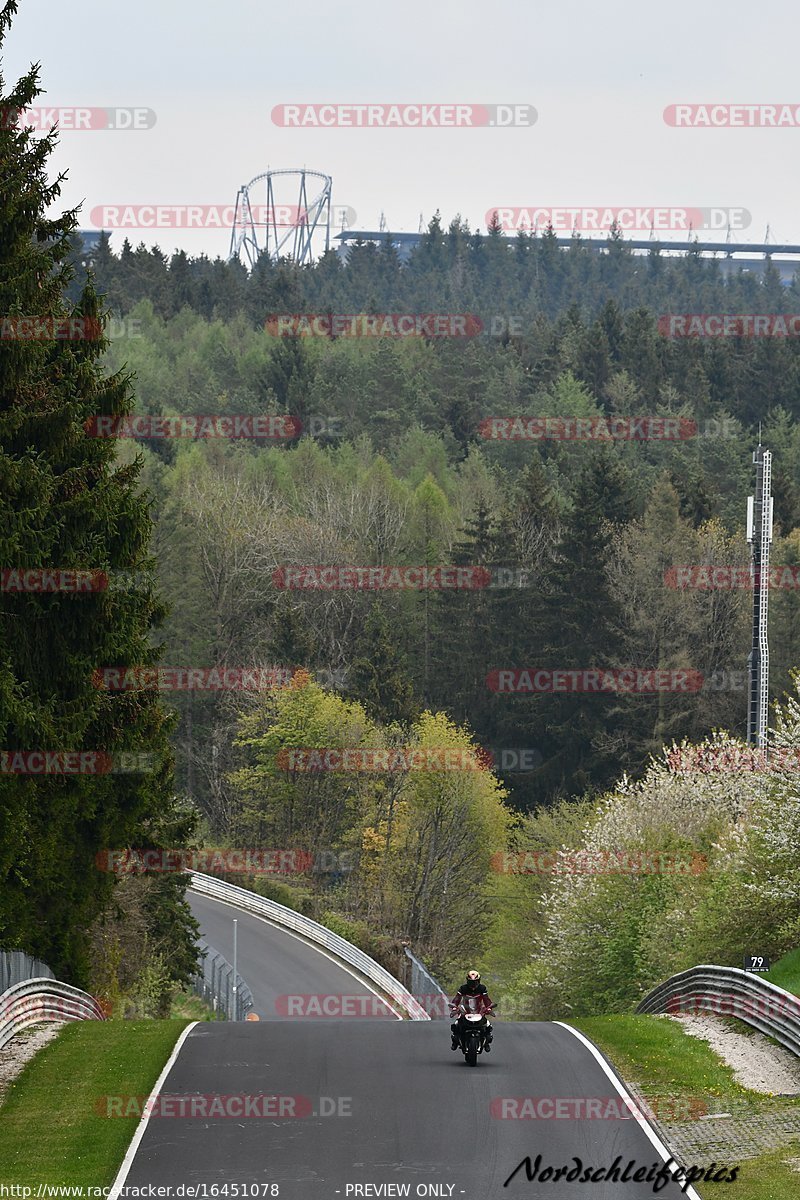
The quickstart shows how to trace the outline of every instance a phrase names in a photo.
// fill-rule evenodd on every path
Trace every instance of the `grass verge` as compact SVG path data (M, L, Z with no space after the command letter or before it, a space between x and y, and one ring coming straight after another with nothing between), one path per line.
M795 995L800 995L800 949L795 949L787 954L774 965L763 977L772 983Z
M620 1015L577 1019L570 1022L601 1049L624 1080L638 1088L644 1096L667 1098L680 1111L682 1101L718 1099L746 1101L756 1115L760 1109L774 1113L776 1100L744 1088L736 1082L733 1070L718 1057L705 1042L685 1034L677 1022L646 1015ZM779 1149L738 1163L738 1175L734 1182L722 1186L712 1183L695 1184L697 1192L704 1200L717 1197L721 1200L789 1200L800 1195L800 1176L786 1160L800 1157L800 1142L794 1141ZM776 1102L789 1108L797 1106L797 1102L787 1098ZM723 1165L734 1165L734 1157Z
M138 1116L110 1118L101 1115L99 1109L102 1096L148 1096L186 1024L186 1020L77 1022L66 1025L55 1040L44 1047L25 1067L9 1089L0 1112L0 1184L66 1184L100 1187L111 1185L138 1123Z
M647 1015L624 1015L584 1018L570 1022L600 1047L623 1076L636 1084L645 1095L735 1098L757 1101L760 1095L744 1088L736 1082L733 1070L715 1054L707 1043L685 1034L677 1022Z
M200 997L194 994L186 992L178 992L173 996L170 1008L170 1017L174 1019L182 1019L186 1021L212 1021L218 1019L212 1008Z

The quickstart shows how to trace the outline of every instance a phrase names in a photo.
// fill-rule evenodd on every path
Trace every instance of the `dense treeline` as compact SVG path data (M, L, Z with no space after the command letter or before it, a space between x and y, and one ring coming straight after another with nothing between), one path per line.
M170 262L158 249L124 247L117 258L104 239L93 263L98 286L115 314L131 314L140 300L169 326L153 322L152 334L171 369L158 382L158 396L143 396L145 410L204 411L203 405L229 403L231 411L290 411L298 417L334 417L328 436L354 437L366 431L382 450L416 422L443 434L454 457L481 441L480 421L484 416L537 412L535 404L567 369L589 391L601 413L681 413L697 420L707 434L730 416L752 435L764 420L780 425L800 415L800 352L796 338L670 339L659 333L658 316L671 312L794 312L800 297L797 283L785 289L771 265L761 277L744 272L723 279L716 262L698 257L635 256L621 239L611 238L607 255L578 244L564 252L546 236L521 235L517 243L498 235L483 240L468 236L456 223L445 233L435 221L407 264L401 264L390 246L356 245L344 261L332 252L312 267L300 268L263 257L249 277L240 264L175 255ZM476 337L440 340L411 353L392 339L378 339L380 347L353 346L350 339L251 339L248 330L261 331L269 313L475 312L483 316L485 331ZM800 474L796 460L777 459L779 516L785 526L800 524ZM703 481L695 470L686 486L696 491L686 502L702 506ZM426 361L432 369L422 387L416 378ZM189 311L204 317L209 326L192 323ZM164 341L181 346L168 352Z
M271 448L255 441L144 439L145 478L156 498L161 579L174 607L165 636L174 662L270 663L310 668L367 702L366 682L355 668L393 644L408 691L418 706L446 710L493 750L526 747L535 752L537 770L503 777L516 803L524 806L610 784L622 767L637 773L668 736L700 737L720 725L743 734L749 598L747 592L678 591L664 584L671 566L696 563L747 564L743 499L753 489L752 440L733 410L710 396L710 381L699 364L692 370L682 356L710 353L697 345L665 348L650 313L604 306L604 319L619 333L596 388L577 376L594 334L574 315L545 326L551 354L529 367L530 345L483 340L464 345L416 340L275 339L240 319L209 322L187 310L166 321L144 300L129 313L141 337L115 341L110 359L135 371L141 412L150 414L287 412L300 414L313 434ZM602 666L693 668L707 679L700 693L611 701L606 697L496 695L486 685L487 674L500 668ZM277 588L273 573L286 564L434 564L452 562L487 566L496 586L469 592L316 594ZM224 730L224 701L178 696L180 781L202 802L216 830L230 830L233 803L225 776L236 758ZM681 440L624 442L498 441L480 436L487 415L518 414L595 418L654 414L697 422L698 435ZM763 439L775 454L776 563L798 563L800 438L790 395L785 408L763 404ZM773 597L773 695L782 695L799 651L797 592ZM744 351L728 344L714 348L720 378L737 374ZM750 361L741 378L754 393L770 397L768 376Z
M735 493L739 480L725 478L735 452L745 462L760 423L776 454L776 500L782 524L797 524L800 502L794 432L799 397L794 344L768 347L705 346L687 342L665 345L651 314L637 311L624 318L610 302L603 313L620 331L614 354L607 352L588 370L594 331L573 314L553 324L541 321L537 336L509 345L489 338L459 343L379 339L276 339L248 326L243 320L209 323L187 311L167 323L154 315L148 301L133 308L127 328L136 336L115 342L115 362L130 362L136 371L141 410L149 413L290 412L304 423L308 434L329 445L367 433L380 451L392 451L415 423L442 436L449 459L457 461L479 445L508 467L519 468L531 459L532 443L493 438L485 418L511 416L661 416L697 422L697 436L685 435L680 446L639 442L620 449L631 461L666 462L666 452L682 451L675 474L687 511L702 518ZM537 448L546 461L585 457L586 446L564 445L542 441ZM174 444L162 440L151 447L170 461ZM564 383L569 372L583 395Z
M492 315L516 316L529 324L543 315L553 320L576 306L593 322L610 298L624 313L642 307L654 312L795 312L800 292L797 280L787 290L771 263L763 275L743 270L724 273L718 260L703 257L699 252L667 254L657 247L646 254L634 252L619 233L612 234L598 253L597 242L574 238L568 252L561 248L553 231L507 237L491 227L487 238L456 217L446 229L437 214L407 260L402 260L388 237L383 243L353 242L344 254L333 249L311 265L299 268L286 259L277 264L264 255L250 274L238 260L191 258L181 250L168 257L159 247L132 246L126 236L117 255L104 234L92 258L98 284L114 313L127 313L139 300L150 300L159 316L170 318L186 307L208 319L229 320L240 313L260 326L269 313L306 312L466 312L478 314L490 325Z
M744 731L750 595L744 590L676 589L669 572L683 564L747 566L743 521L757 427L775 455L775 563L800 567L800 352L796 338L668 339L658 329L664 312L785 312L797 307L798 284L784 289L775 270L727 277L697 254L636 256L616 234L601 254L576 239L565 252L551 236L477 237L458 219L445 231L437 217L406 263L387 244L357 246L303 269L263 258L249 275L241 265L101 242L89 282L76 260L75 216L45 217L59 190L44 174L53 139L6 127L0 134L7 174L0 200L0 305L4 315L124 317L110 341L8 340L0 369L2 565L107 571L114 586L90 595L0 593L0 704L4 749L148 753L149 769L115 775L0 776L0 943L39 953L57 972L158 1013L194 966L193 929L180 874L116 880L97 868L96 854L120 847L185 847L194 836L235 846L290 846L340 862L282 893L377 952L410 941L438 969L494 946L494 966L509 973L529 956L531 927L542 957L517 981L533 1012L548 1010L554 982L585 1008L592 969L586 931L606 933L603 1002L627 1003L636 988L624 986L626 933L608 913L617 909L666 938L696 893L674 897L662 880L629 896L612 885L528 889L495 868L510 839L520 845L648 842L655 811L663 816L653 844L686 849L675 821L702 847L721 830L733 845L751 815L757 838L792 813L787 779L765 804L731 809L672 771L649 763L666 743ZM484 331L451 337L276 337L264 328L270 314L475 313ZM150 686L115 692L96 686L98 670L164 667L278 667L293 672L290 684L267 691L179 691L167 702ZM298 418L303 430L278 445L254 438L164 438L153 428L120 438L96 436L95 417L122 419L138 416L282 414ZM503 694L499 673L533 669L693 673L699 689L642 694ZM486 436L488 418L519 417L593 420L661 418L682 427L680 439L508 439ZM481 586L458 589L288 587L287 571L322 566L478 570ZM281 755L325 747L360 754L452 751L477 758L469 769L302 773ZM773 699L782 696L800 657L800 592L788 588L772 596ZM730 948L749 925L739 909L726 925L726 882L704 895L693 947L723 928ZM643 933L635 987L669 965ZM0 105L25 108L38 93L31 74ZM775 949L796 937L796 914L788 905ZM754 935L765 927L768 891L761 889ZM796 744L796 704L785 719ZM480 746L499 757L494 775ZM465 897L479 914L465 924ZM1 34L17 6L2 9ZM528 760L515 772L505 754Z

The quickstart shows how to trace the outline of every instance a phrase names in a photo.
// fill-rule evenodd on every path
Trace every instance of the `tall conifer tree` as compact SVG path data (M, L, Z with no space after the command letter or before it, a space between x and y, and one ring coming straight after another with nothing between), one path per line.
M59 195L61 179L48 183L47 168L57 135L37 136L14 115L30 107L41 92L35 68L7 91L0 76L0 432L0 563L3 567L105 572L114 585L102 591L0 591L0 747L5 754L0 784L0 947L20 947L45 959L58 975L79 981L85 978L88 928L110 899L115 877L97 868L98 852L175 835L167 716L154 690L110 691L97 686L96 673L104 668L150 665L157 659L150 636L164 609L147 580L151 569L148 548L151 529L148 501L136 484L141 464L119 465L114 438L90 436L94 416L122 417L134 408L129 379L123 374L103 376L102 309L90 282L74 310L63 298L70 281L70 236L77 223L74 211L52 218L47 214ZM25 761L12 752L96 752L95 767L119 766L123 751L149 756L135 764L147 769L117 773L16 773ZM48 323L68 318L83 319L82 338L57 338ZM9 0L0 12L0 50L17 8L17 0ZM177 877L171 900L180 905Z

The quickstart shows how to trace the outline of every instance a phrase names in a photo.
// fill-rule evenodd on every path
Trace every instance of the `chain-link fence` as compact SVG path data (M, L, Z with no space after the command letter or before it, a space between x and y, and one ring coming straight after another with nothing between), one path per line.
M9 988L30 979L39 978L54 979L52 971L46 964L21 951L16 950L6 951L0 950L0 995Z
M404 947L409 969L406 973L409 977L405 983L417 1001L432 1019L448 1017L449 1013L449 998L436 980L420 960L415 957L408 948Z
M203 955L201 968L194 980L192 990L208 1004L218 1018L229 1020L243 1020L254 1005L250 989L237 971L237 987L234 995L234 973L232 965L212 947L201 939L198 943Z

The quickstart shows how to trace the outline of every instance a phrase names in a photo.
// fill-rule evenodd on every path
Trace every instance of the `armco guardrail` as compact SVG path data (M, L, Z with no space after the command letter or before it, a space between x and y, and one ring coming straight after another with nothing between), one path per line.
M237 886L197 872L190 872L192 890L226 902L261 917L298 934L310 942L323 948L336 958L353 967L366 979L371 982L412 1020L430 1020L429 1016L410 992L372 958L344 939L313 920L287 907Z
M13 986L0 995L0 1049L23 1029L38 1023L93 1019L104 1020L105 1016L96 999L75 987L45 977L27 980Z
M707 1013L736 1017L778 1042L793 1053L800 1055L800 998L753 974L740 969L705 964L676 975L653 989L638 1005L636 1011L642 1013Z

